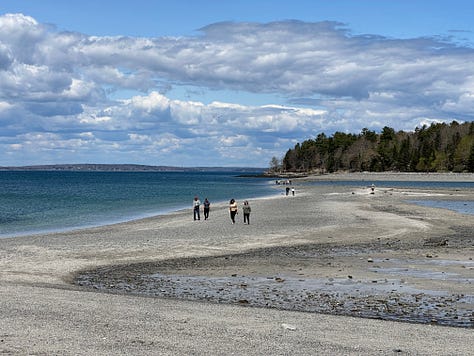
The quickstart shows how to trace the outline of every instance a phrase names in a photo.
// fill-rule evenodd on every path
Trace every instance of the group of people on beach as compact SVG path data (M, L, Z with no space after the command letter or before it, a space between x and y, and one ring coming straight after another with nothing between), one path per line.
M231 199L229 203L229 211L230 217L232 224L235 224L235 219L239 209L237 203L235 199ZM251 208L248 201L245 200L242 207L244 222L244 224L250 224L250 218ZM200 219L200 210L201 202L198 196L195 196L193 203L193 216L195 221ZM210 201L206 197L203 203L202 202L205 221L209 218L210 208Z
M193 212L194 220L200 220L200 210L201 202L198 197L199 196L195 196L193 203ZM202 205L203 205L203 210L205 221L209 218L210 207L210 203L207 197L205 199Z

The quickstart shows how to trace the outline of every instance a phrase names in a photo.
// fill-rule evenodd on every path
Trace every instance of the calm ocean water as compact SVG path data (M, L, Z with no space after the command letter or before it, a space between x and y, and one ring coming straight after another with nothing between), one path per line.
M240 199L267 196L277 193L272 187L273 180L239 177L239 172L70 172L2 171L0 175L0 237L6 237L41 232L62 231L85 227L102 225L156 215L191 207L193 198L197 194L203 201L206 196L211 202L227 201L231 198Z
M274 189L274 180L240 177L238 172L70 172L0 171L0 238L42 232L63 231L86 227L97 226L156 215L191 207L193 197L197 194L203 201L206 196L212 203L226 202L231 198L241 199L267 196L282 193ZM411 182L377 181L377 187L408 187L429 189L448 188L474 188L474 182ZM420 200L413 203L455 210L465 214L474 214L474 201L465 201ZM368 186L368 181L332 181L307 183L322 185Z

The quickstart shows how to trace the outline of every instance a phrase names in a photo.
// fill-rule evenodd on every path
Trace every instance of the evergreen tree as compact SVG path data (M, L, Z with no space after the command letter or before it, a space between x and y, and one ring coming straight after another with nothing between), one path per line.
M467 168L468 172L474 173L474 144L472 144L471 147L470 152L467 163Z
M331 172L340 170L361 171L383 171L387 170L414 171L472 171L474 163L474 122L460 124L454 120L451 124L435 123L429 127L425 125L420 128L415 128L414 132L395 132L392 128L385 126L379 134L364 127L359 135L337 132L331 136L321 133L314 139L310 139L297 144L293 149L288 150L285 156L282 160L281 165L285 171L308 171Z

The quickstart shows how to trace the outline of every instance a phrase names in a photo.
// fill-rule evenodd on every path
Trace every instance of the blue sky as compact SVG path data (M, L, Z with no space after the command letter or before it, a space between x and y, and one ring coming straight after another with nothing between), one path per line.
M0 5L0 134L0 166L65 163L129 163L182 166L244 166L267 167L273 155L279 158L297 143L323 132L330 135L336 131L359 133L363 127L378 131L386 125L404 131L433 122L474 121L474 5L469 1L359 1L245 0L105 1L1 0Z

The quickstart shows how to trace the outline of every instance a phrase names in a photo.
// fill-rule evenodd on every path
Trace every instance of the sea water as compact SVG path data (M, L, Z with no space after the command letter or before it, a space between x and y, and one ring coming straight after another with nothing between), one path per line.
M446 209L458 212L458 213L470 215L474 215L474 201L464 200L452 200L454 201L448 200L411 200L408 202L428 207Z
M199 196L202 202L206 197L213 203L230 201L231 197L237 199L262 197L280 193L274 189L274 180L240 176L241 172L78 172L56 171L0 171L0 238L37 233L69 230L103 225L163 214L182 209L191 207L194 196ZM453 188L461 190L465 188L474 189L474 182L464 182L376 181L377 187L402 187L428 189ZM418 200L413 203L456 210L465 214L474 214L474 202L468 201ZM319 181L305 184L319 185L369 186L368 181Z
M103 225L163 214L186 208L191 208L194 196L198 196L202 201L207 197L212 203L228 201L232 198L238 199L260 197L275 194L270 180L251 177L241 177L239 172L100 172L52 171L1 171L0 176L0 237L8 237L27 234L69 230Z

